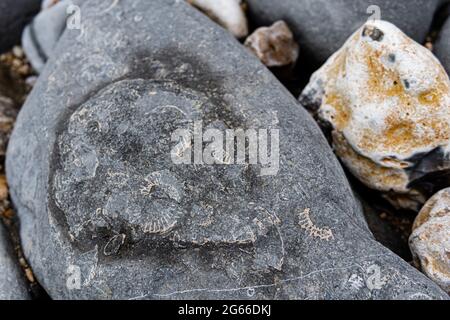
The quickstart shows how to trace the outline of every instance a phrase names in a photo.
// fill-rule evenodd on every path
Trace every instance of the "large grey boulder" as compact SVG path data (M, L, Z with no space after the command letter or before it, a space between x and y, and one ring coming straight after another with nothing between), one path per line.
M391 22L415 40L422 43L430 29L434 14L442 1L438 0L314 0L247 0L251 18L258 26L262 25L267 26L279 20L286 21L296 36L302 50L307 56L311 57L319 63L323 62L343 45L347 38L371 17L378 18L371 15L378 13L374 6L380 7L381 19ZM371 10L367 13L369 6Z
M433 49L435 54L442 64L448 73L450 74L450 18L448 18L444 24L441 30L438 38L435 44Z
M41 0L0 0L0 54L8 50L20 42L22 31L28 22L31 21L32 17L39 12L41 4Z
M16 256L8 238L6 230L0 220L0 300L22 300L29 299L29 295L25 283L24 276L17 261Z
M21 238L24 252L37 278L53 299L328 299L360 298L365 299L446 299L447 295L427 278L374 240L340 166L313 119L263 65L230 34L183 1L169 0L124 0L117 2L92 0L83 3L83 33L71 30L65 32L20 114L8 148L7 171L12 197L21 221ZM176 143L178 152L189 149L192 140L171 141L171 135L176 129L191 128L191 122L202 120L204 128L231 129L279 129L279 171L266 176L261 165L230 165L174 164L172 149Z

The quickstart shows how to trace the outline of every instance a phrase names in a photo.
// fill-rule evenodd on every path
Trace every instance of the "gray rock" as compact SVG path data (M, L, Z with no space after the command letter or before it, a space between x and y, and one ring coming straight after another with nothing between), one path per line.
M340 166L312 118L262 64L231 35L181 0L124 0L111 7L111 1L95 0L83 4L83 36L72 30L65 32L20 114L8 149L7 171L12 197L21 221L21 238L24 252L37 278L52 298L63 299L341 299L347 298L376 299L447 299L448 295L423 275L374 240ZM279 129L280 166L277 175L260 175L261 165L177 165L171 160L172 150L171 133L178 128L186 128L194 120L202 120L205 128L242 128ZM189 148L187 140L181 146Z
M30 298L25 284L24 277L21 271L12 247L7 237L7 233L2 223L0 221L0 300L25 300Z
M41 0L2 0L0 3L0 53L7 51L20 42L22 31L28 22L31 21L32 17L40 11Z
M409 36L419 42L423 42L430 28L434 13L442 0L356 0L352 1L344 0L280 0L276 1L270 0L248 0L249 12L252 19L258 26L267 26L279 20L286 21L296 36L297 40L307 56L312 57L319 63L323 63L328 57L342 46L347 38L372 16L366 12L369 6L376 5L381 9L381 19L394 23Z
M442 64L448 73L450 74L450 18L448 18L443 26L441 30L438 38L434 46L433 50L435 54Z
M412 260L411 252L408 245L408 240L388 219L389 215L405 219L405 216L399 216L399 211L389 212L382 206L377 204L381 202L381 197L370 193L365 195L371 197L371 201L375 200L379 202L375 204L369 203L360 196L357 197L360 201L362 205L364 215L368 225L376 240L408 262Z
M413 226L413 230L409 240L410 247L413 254L416 265L420 266L423 272L450 294L450 208L450 188L442 190L432 197L424 206L417 216Z

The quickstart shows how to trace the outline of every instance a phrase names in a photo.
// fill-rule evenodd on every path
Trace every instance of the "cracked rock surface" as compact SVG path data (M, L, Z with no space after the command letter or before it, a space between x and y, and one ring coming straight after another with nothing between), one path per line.
M447 299L448 295L426 277L374 240L342 170L319 129L310 116L262 64L230 34L183 1L167 0L124 0L111 7L111 0L83 2L83 33L72 29L66 31L19 115L7 154L7 171L12 197L21 221L21 237L23 249L36 277L53 299L329 299ZM176 165L171 158L171 132L201 120L205 128L230 129L279 129L280 166L277 175L261 175L261 165Z
M378 11L374 6L379 6L381 16L377 17L395 24L409 36L420 43L424 41L431 25L434 13L443 1L439 0L402 0L398 1L386 0L331 0L248 0L249 14L259 27L269 25L279 20L284 20L292 29L301 48L318 63L322 63L343 45L346 39L374 14Z
M24 276L16 259L14 251L9 241L7 232L2 223L0 221L0 300L26 300L30 298L25 283Z

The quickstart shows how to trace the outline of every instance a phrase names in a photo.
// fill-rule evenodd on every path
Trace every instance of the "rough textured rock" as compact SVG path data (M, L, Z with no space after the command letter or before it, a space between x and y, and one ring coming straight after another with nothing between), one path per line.
M23 29L26 25L39 10L41 4L41 0L2 0L0 3L0 54L10 49L15 45L19 43Z
M413 227L413 232L410 238L410 246L416 262L426 274L445 290L450 294L450 189L444 189L432 197L425 205L417 217Z
M430 28L433 16L441 1L437 0L349 0L276 0L248 0L249 13L253 21L262 27L279 20L285 20L293 31L303 51L315 59L318 63L322 63L343 45L346 39L372 16L376 11L367 12L368 7L379 6L382 19L394 23L409 36L422 44Z
M22 300L29 299L28 291L25 284L24 277L17 262L13 249L8 240L6 231L0 220L0 300Z
M445 68L448 74L449 72L450 74L450 19L447 19L441 30L438 38L435 44L434 45L434 52L441 62Z
M245 44L267 67L278 67L292 65L296 63L299 53L299 46L295 41L293 35L288 26L284 21L279 21L268 27L261 27L256 30L246 39Z
M37 72L41 72L46 62L51 55L56 45L66 26L67 15L66 11L68 7L73 1L65 0L56 3L40 12L25 29L22 36L22 45L28 59L33 67Z
M231 32L236 38L245 38L248 34L248 24L246 16L241 4L241 0L186 0L191 4L201 10L212 19Z
M111 8L111 2L94 0L83 4L83 36L72 30L65 32L20 114L8 148L7 171L12 196L21 221L21 238L24 252L37 278L52 298L193 299L338 299L342 298L405 299L445 299L449 296L429 279L374 240L340 166L312 118L262 64L230 34L183 1L169 0L123 0ZM280 165L278 175L260 176L261 165L175 165L171 158L171 132L200 119L209 128L262 128L279 130Z
M396 206L403 208L418 209L428 194L443 185L450 185L448 177L449 163L447 151L450 146L450 81L444 69L430 51L414 42L393 25L385 21L367 22L356 32L337 53L333 55L323 67L313 75L309 84L305 89L300 98L303 104L317 113L320 120L327 126L331 126L333 145L337 154L354 175L371 188L384 192Z

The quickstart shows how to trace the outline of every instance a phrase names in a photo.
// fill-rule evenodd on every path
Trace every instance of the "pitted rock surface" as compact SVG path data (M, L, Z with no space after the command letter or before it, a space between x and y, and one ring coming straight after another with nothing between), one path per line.
M26 24L32 20L33 16L39 12L41 1L39 0L4 0L0 2L0 53L10 50L15 45L19 44L20 42L22 31L25 28Z

